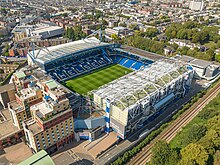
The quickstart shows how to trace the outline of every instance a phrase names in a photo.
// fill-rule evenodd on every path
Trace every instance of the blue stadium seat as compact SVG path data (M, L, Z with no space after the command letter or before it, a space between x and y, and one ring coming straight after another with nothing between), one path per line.
M141 67L142 65L143 67L143 63L141 62L137 62L130 68L137 70L139 70Z
M126 60L129 60L127 58L123 57L122 60L119 61L119 64L122 65L124 64Z
M123 64L123 66L124 66L128 68L129 68L137 61L130 59L128 61Z

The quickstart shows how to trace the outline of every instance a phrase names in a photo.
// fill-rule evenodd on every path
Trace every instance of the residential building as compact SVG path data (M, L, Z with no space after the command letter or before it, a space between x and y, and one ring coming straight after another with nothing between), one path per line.
M69 100L65 97L65 92L61 86L60 88L54 80L50 80L42 83L41 84L43 88L44 96L43 101L37 104L30 107L30 110L33 115L33 117L23 122L23 126L28 146L35 152L37 152L44 149L50 153L53 153L61 147L72 142L74 138L74 128L73 115L72 110L69 105Z
M191 0L189 6L189 7L191 10L202 11L204 7L204 1L202 0Z

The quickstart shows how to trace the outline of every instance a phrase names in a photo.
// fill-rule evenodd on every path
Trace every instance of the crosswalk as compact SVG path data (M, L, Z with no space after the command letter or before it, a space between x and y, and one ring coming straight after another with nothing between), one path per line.
M67 151L66 151L71 158L73 159L76 164L81 165L86 165L80 157L71 149Z

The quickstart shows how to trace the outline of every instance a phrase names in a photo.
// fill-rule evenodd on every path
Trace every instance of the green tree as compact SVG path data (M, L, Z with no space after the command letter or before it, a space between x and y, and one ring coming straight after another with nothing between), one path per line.
M120 39L116 34L112 34L111 37L113 40L114 41L118 41Z
M131 24L129 27L130 29L135 30L139 30L137 24Z
M177 30L176 32L177 29L176 28L171 26L172 27L168 27L165 32L165 36L166 35L168 39L176 38L176 36Z
M185 46L181 48L178 48L177 50L179 54L179 51L181 55L187 55L187 50L188 52L189 48Z
M182 29L178 31L176 37L180 39L187 39L188 38L187 31L186 29Z
M216 45L217 48L220 48L220 38Z
M209 58L214 60L215 56L215 53L213 49L209 49L206 51L206 55L207 54Z
M183 132L179 134L178 142L177 143L180 148L183 148L187 146L188 144L197 142L202 137L205 135L206 131L206 127L204 125L198 124L193 124L193 125Z
M150 37L150 38L154 37L158 34L158 30L155 28L147 28L145 34L146 37Z
M152 154L151 163L153 165L175 165L178 161L179 159L177 151L176 151L169 146L169 144L168 144L164 141L160 141L156 143L152 150Z
M216 54L215 56L215 60L220 63L220 54Z
M182 157L179 164L182 165L192 165L196 164L201 165L206 165L208 160L209 156L205 149L204 148L204 147L199 144L190 143L190 144L181 150L181 157Z
M198 33L196 33L192 35L192 42L194 43L198 43L199 42L201 38L200 39L200 34Z

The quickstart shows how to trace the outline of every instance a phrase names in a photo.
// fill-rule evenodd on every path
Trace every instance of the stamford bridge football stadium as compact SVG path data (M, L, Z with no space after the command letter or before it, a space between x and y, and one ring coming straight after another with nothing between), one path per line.
M79 105L77 115L74 119L74 125L75 129L82 129L93 130L99 127L103 128L107 133L111 132L115 132L117 138L125 139L133 132L139 129L157 114L159 114L163 109L183 96L189 91L194 73L194 71L188 63L177 58L170 59L148 52L129 47L116 44L100 42L95 37L90 38L32 51L28 52L28 61L29 65L36 65L55 81L63 85L86 100L94 105L90 110L90 114L94 112L93 118L83 118L83 113L84 109ZM87 138L86 133L79 138Z

